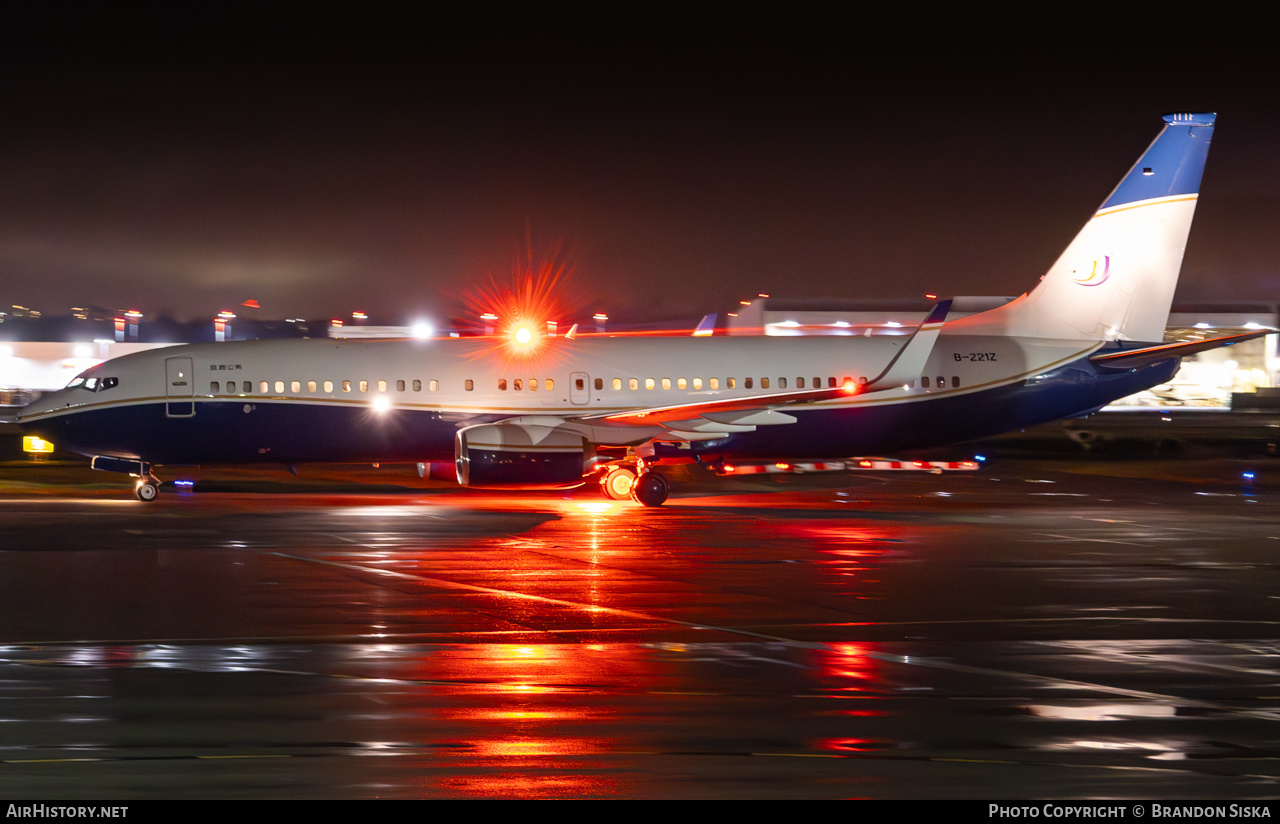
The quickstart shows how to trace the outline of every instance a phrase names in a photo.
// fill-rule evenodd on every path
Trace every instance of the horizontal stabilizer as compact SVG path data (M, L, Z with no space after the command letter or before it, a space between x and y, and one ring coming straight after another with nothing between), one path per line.
M692 334L694 336L710 336L714 335L718 318L718 313L711 313L704 316L698 324Z
M1129 369L1138 368L1174 358L1186 357L1200 352L1231 345L1275 333L1273 329L1257 331L1203 340L1165 344L1138 349L1096 354L1090 357L1090 361L1100 367L1120 369Z

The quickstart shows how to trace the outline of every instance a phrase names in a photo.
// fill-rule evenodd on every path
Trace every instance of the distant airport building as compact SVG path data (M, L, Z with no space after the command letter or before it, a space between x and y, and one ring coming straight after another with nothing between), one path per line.
M23 406L41 393L63 388L79 373L106 360L141 351L173 345L166 343L136 343L99 340L90 342L52 342L0 341L0 406Z

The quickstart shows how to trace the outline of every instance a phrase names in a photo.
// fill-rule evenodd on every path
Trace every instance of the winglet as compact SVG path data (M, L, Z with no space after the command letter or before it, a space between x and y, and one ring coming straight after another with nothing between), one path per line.
M912 334L905 344L880 375L861 388L859 393L879 391L893 388L914 382L921 376L922 372L951 307L953 300L947 299L937 303L923 322Z
M691 336L713 336L718 318L718 313L709 313L703 317L694 330Z
M572 325L572 326L564 336L567 339L571 340L576 339L576 336L578 328L578 324L576 323Z

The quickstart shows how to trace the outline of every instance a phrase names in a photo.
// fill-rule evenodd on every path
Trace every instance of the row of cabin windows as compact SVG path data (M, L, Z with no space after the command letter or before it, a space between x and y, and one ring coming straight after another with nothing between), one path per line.
M258 394L284 394L286 381L258 381ZM228 380L224 383L226 392L248 394L253 392L253 382ZM699 390L704 388L703 378L686 379L682 377L674 379L674 388L682 390L688 389ZM512 379L509 384L512 391L522 391L526 386L529 391L539 391L539 379ZM371 382L366 380L355 382L345 380L340 383L342 392L349 393L358 389L362 393L369 393ZM663 390L672 390L673 380L669 378L644 378L643 385L646 390L654 390L660 385ZM305 383L307 393L316 393L321 386L324 393L333 393L335 385L333 381L318 382L311 379ZM811 383L804 377L796 377L795 389L823 388L823 377L813 377ZM394 391L405 392L408 385L415 393L423 390L422 380L405 381L397 379ZM829 375L825 380L826 388L836 388L853 380L847 375L841 380ZM641 387L641 378L628 378L625 385L629 389L635 391ZM302 393L303 381L288 382L289 392L296 394ZM706 380L706 388L716 390L721 388L721 379L713 377ZM737 389L737 378L727 376L724 380L724 389ZM755 389L755 378L747 377L742 379L742 389ZM621 391L624 386L623 378L612 378L612 390ZM769 377L760 377L759 389L773 388ZM776 389L788 389L788 378L781 377L776 380ZM377 392L388 392L388 381L380 380L376 382ZM549 378L541 382L545 391L554 391L554 380ZM217 394L222 391L220 381L210 381L210 391ZM427 382L428 391L435 392L440 388L438 379ZM501 391L508 391L508 379L499 379L496 387ZM604 378L594 378L595 390L604 390ZM931 389L931 379L926 376L921 378L921 388ZM946 378L940 375L936 381L936 388L946 388ZM952 388L960 388L960 377L954 376L950 379ZM474 381L468 378L464 384L466 391L474 391ZM867 377L858 377L858 384L867 384Z
M511 389L514 391L522 391L525 387L525 382L520 378L510 380ZM535 378L527 380L527 389L530 391L539 391L539 380ZM554 391L554 379L548 378L543 381L543 387L545 391ZM506 391L508 388L508 379L499 379L497 385L499 391ZM470 390L473 387L470 380L466 389Z
M682 390L687 389L700 390L704 388L704 380L700 378L687 379L682 377L674 379L674 388ZM653 390L659 387L667 391L673 387L673 380L669 378L644 378L643 385L646 390ZM768 377L762 377L758 379L758 388L765 389L775 388L782 389L788 388L788 378L784 377L777 378L775 386ZM805 377L796 377L795 382L795 389L802 389L810 387L815 389L823 387L823 378L815 376L810 384ZM842 381L831 375L826 380L826 387L835 388L853 380L846 375ZM721 388L721 378L712 377L706 380L706 388L714 390ZM727 389L738 389L738 379L733 377L723 378L723 386ZM742 389L756 389L756 378L746 376L742 381ZM629 390L638 390L642 384L640 378L629 378L625 385ZM624 388L624 381L620 378L613 378L612 389L618 392ZM596 390L604 389L603 379L596 378L595 385ZM858 383L863 384L867 383L867 378L859 376Z
M258 394L283 394L286 389L286 381L258 381ZM232 393L249 394L253 392L253 381L238 382L230 380L225 382L225 392ZM356 381L344 380L340 382L341 391L347 393L358 390L363 393L370 391L371 382L366 380ZM321 389L326 393L334 392L335 383L331 381L318 382L314 380L304 382L308 393L315 393ZM413 392L420 392L423 388L423 380L414 380L408 383L404 380L394 381L395 391L405 392L410 386ZM297 394L303 391L303 381L288 381L289 392ZM210 381L210 389L211 393L220 393L223 385L218 381ZM380 380L376 382L377 392L388 392L388 381ZM434 392L439 390L439 380L432 380L426 383L429 391Z

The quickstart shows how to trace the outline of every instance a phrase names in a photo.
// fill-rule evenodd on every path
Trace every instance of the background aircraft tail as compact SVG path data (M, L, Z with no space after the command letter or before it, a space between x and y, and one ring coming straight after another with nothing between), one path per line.
M1216 116L1212 113L1177 113L1164 116L1164 128L1051 267L1034 290L1005 306L956 322L956 332L997 331L1002 334L1063 339L1161 341L1163 336L1188 236Z

